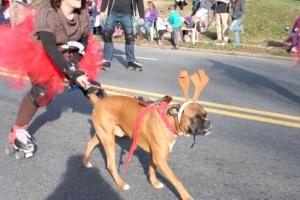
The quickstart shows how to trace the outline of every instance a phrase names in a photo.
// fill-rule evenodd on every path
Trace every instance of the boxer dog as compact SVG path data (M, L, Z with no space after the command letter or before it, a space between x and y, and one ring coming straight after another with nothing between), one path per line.
M171 182L178 192L181 198L185 200L191 200L192 198L183 185L169 167L167 161L171 152L177 136L182 135L208 135L211 131L211 122L205 118L207 114L200 104L196 101L204 87L208 83L209 79L203 70L200 70L190 77L186 71L181 71L179 78L180 84L184 92L184 96L187 101L181 105L171 105L166 110L166 115L170 125L175 129L174 134L167 128L161 117L155 109L144 117L140 128L137 145L150 154L149 176L149 180L154 188L162 188L163 184L158 179L156 175L157 167L165 178ZM125 96L107 96L99 100L96 95L91 94L90 98L93 103L94 107L92 114L92 120L96 133L88 143L83 155L83 165L88 168L92 167L89 158L93 149L100 143L103 145L106 155L108 169L119 188L126 190L130 188L128 184L119 176L115 162L115 135L120 137L127 136L132 139L136 118L141 111L143 107L136 98ZM195 86L194 98L190 100L188 95L190 78Z

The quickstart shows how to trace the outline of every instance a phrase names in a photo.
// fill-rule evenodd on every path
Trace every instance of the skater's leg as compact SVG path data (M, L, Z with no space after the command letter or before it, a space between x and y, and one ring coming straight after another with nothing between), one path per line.
M24 97L20 105L16 120L11 132L9 136L9 144L19 151L24 152L24 157L29 157L33 156L34 149L34 145L32 141L31 142L31 137L27 131L28 124L32 119L34 115L37 111L40 105L45 105L49 103L53 98L48 95L44 86L38 85L34 85L31 89Z

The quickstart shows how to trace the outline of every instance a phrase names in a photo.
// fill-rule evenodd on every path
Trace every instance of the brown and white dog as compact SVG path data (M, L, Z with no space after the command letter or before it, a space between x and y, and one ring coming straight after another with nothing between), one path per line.
M166 112L168 120L171 125L175 130L175 134L171 133L159 115L155 110L146 115L141 126L137 144L142 149L150 153L149 180L154 188L162 188L163 184L157 179L156 172L157 168L161 171L164 176L170 181L179 193L181 198L185 200L193 199L169 167L167 161L171 152L177 136L182 135L208 135L211 131L211 122L205 118L207 114L203 108L196 100L209 80L203 70L199 70L199 72L194 74L191 78L195 86L195 91L193 100L188 100L188 93L190 78L185 71L181 72L179 79L180 84L184 91L184 95L187 101L181 105L173 105L169 106ZM135 98L124 96L108 96L98 100L97 96L92 94L90 98L94 105L92 116L93 123L96 133L88 143L83 156L83 164L88 168L92 166L89 160L91 153L95 146L101 143L105 150L107 162L107 167L118 187L124 190L129 189L129 185L120 177L115 164L115 135L122 137L125 136L132 138L132 133L135 126L136 118L141 111L143 107ZM201 80L199 79L200 74Z

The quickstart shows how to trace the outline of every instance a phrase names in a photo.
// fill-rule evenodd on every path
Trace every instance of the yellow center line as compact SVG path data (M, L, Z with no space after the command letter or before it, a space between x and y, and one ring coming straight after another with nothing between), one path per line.
M298 116L289 115L285 114L271 112L258 110L254 109L240 107L223 104L216 103L205 101L199 101L199 103L201 103L203 105L220 108L237 111L254 114L263 115L273 117L282 118L291 120L300 121L300 117ZM143 91L132 89L124 88L115 86L107 85L102 85L104 86L112 89L124 91L132 93L140 94L157 97L161 97L165 95L165 94L160 93L156 93ZM181 97L173 96L173 99L176 100L181 101L185 101L185 99Z
M205 108L205 109L209 114L210 112L213 113L228 116L250 120L262 122L274 124L291 127L298 128L300 128L300 123L298 123L286 121L274 119L263 117L238 113L237 113L226 111L215 109L209 108Z
M244 114L221 110L205 107L204 107L207 112L221 115L228 116L236 118L246 119L248 120L257 121L261 122L274 124L291 127L298 128L300 128L300 123L291 122L287 121L274 119L263 117L262 117L251 115ZM113 95L123 95L128 96L126 95L121 93L109 91L106 93ZM106 86L107 88L107 85Z
M286 121L259 116L253 115L248 115L253 114L264 115L270 117L283 118L281 119L289 120L300 121L300 117L291 115L277 113L246 108L228 105L224 104L220 104L206 101L198 101L203 105L204 105L206 110L211 113L227 116L244 119L274 124L291 127L300 128L300 123ZM115 86L103 84L102 85L106 88L114 90L115 91L107 91L108 94L119 95L125 95L121 92L126 92L131 94L135 94L144 95L155 97L161 97L165 95L165 94L150 92L132 89ZM0 70L0 75L14 77L19 77L21 76L10 72L1 72ZM173 96L174 103L185 101L185 99L181 97ZM231 110L229 111L217 109L214 109L219 108ZM232 111L238 111L245 113L231 112ZM27 77L23 77L24 79L28 79ZM248 112L249 114L243 114ZM211 107L215 107L215 108L210 108Z

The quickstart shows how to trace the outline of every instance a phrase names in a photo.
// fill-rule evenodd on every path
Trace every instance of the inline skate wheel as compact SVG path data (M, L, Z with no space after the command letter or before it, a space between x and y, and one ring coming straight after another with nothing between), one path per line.
M25 156L25 158L29 158L33 157L33 153L26 153Z
M18 151L15 153L15 157L17 160L21 160L25 158L26 157L24 152L22 151Z

